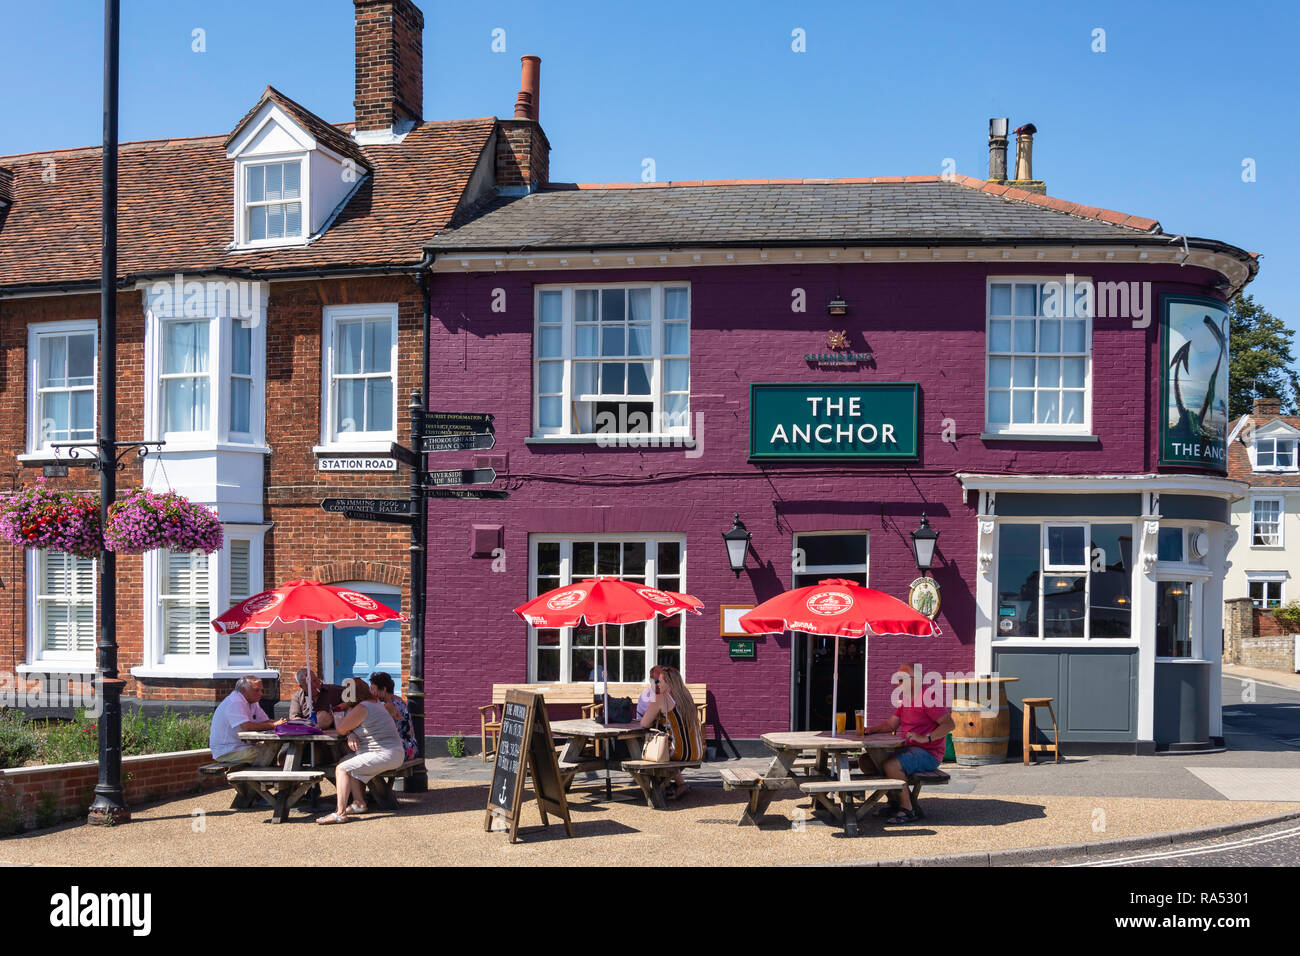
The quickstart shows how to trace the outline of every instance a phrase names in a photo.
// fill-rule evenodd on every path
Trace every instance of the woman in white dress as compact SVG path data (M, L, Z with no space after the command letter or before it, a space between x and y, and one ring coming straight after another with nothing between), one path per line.
M338 794L336 811L319 819L319 824L347 823L350 814L366 812L365 784L380 773L400 767L405 758L402 740L396 724L384 706L373 698L367 682L356 678L344 680L343 702L347 710L346 715L336 721L336 728L340 735L351 734L349 744L356 752L337 764L335 781Z

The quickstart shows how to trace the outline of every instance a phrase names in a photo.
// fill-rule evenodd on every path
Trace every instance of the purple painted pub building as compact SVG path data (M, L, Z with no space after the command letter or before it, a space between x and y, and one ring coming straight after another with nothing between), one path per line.
M920 573L911 536L925 520L939 535L930 575L938 588L940 638L871 638L865 674L861 641L841 640L838 703L850 726L866 695L869 723L887 717L895 664L920 661L927 671L1012 675L1012 748L1017 747L1021 697L1053 697L1062 741L1077 751L1135 753L1211 746L1222 737L1218 698L1222 587L1231 505L1242 489L1225 478L1219 395L1226 392L1226 334L1215 333L1226 301L1256 275L1255 257L1225 242L1167 235L1156 221L1048 198L1028 167L1030 126L1019 131L1022 166L1007 179L1005 121L991 123L991 176L574 185L536 183L500 196L432 242L428 408L494 414L495 448L436 458L431 467L493 466L509 500L429 501L427 733L436 739L474 727L495 683L599 681L606 673L593 631L531 629L511 609L543 591L601 573L699 596L704 614L608 630L608 680L640 683L656 661L679 666L688 682L707 684L707 737L720 753L753 752L763 732L831 726L832 642L787 632L736 645L734 616L785 589L846 577L907 600ZM736 574L721 536L737 516L753 538Z

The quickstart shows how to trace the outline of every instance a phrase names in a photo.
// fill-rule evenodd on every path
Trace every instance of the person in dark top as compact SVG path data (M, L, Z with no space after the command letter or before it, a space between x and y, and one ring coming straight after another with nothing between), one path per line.
M307 668L298 670L296 677L299 688L291 697L289 719L294 720L309 720L314 714L318 728L327 729L333 726L333 710L343 705L343 689L341 685L323 683L318 676ZM308 703L308 681L310 681L310 711Z

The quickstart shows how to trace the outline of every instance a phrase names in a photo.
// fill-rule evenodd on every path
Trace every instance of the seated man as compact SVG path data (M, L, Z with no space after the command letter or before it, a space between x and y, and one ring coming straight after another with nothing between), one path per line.
M869 774L878 772L887 777L905 782L909 774L937 770L943 758L946 735L956 727L948 707L923 705L921 687L913 678L913 665L903 663L896 671L895 680L903 682L903 702L886 721L865 728L865 733L899 733L906 743L884 759L884 767L877 768L869 755L862 755L859 764L860 769ZM920 818L912 806L909 790L905 787L888 795L889 804L878 813L892 814L886 822L892 824L912 823Z
M333 726L333 709L343 705L343 688L339 685L323 683L318 676L307 668L301 668L296 675L299 690L292 695L289 716L289 720L310 720L314 713L317 727L327 729ZM310 710L308 700L308 681L310 681Z
M246 676L239 679L230 695L214 711L210 733L210 746L215 762L231 765L250 764L254 766L269 766L274 760L275 748L246 743L237 737L240 732L272 730L277 722L268 718L258 703L262 695L262 681L257 677Z

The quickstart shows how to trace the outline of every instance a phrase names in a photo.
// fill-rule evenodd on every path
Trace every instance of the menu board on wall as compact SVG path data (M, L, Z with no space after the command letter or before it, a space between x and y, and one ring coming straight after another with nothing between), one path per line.
M1162 347L1160 464L1193 466L1227 472L1228 373L1229 320L1227 306L1219 300L1193 296L1165 296L1163 300L1161 332Z

